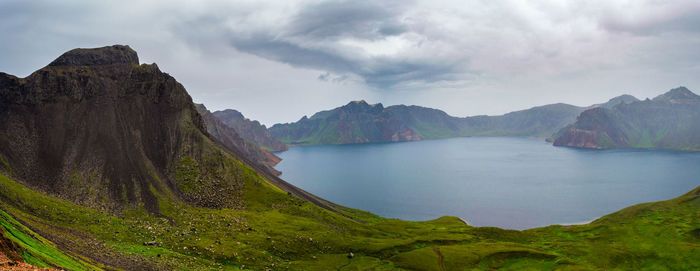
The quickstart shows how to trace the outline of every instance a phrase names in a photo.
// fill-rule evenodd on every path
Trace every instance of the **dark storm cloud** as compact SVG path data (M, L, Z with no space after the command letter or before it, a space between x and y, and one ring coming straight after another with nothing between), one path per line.
M281 40L266 34L256 34L246 37L232 37L232 45L239 50L277 61L283 62L297 66L311 68L321 68L328 69L339 72L351 72L357 70L359 65L337 53L303 47L293 42Z
M288 29L288 35L297 36L309 39L331 39L346 36L370 40L374 40L407 32L406 26L402 25L399 18L402 5L408 3L398 3L391 1L382 2L378 1L343 1L341 2L324 2L306 7L294 17Z
M454 79L457 73L464 72L464 58L460 61L438 61L428 58L416 58L408 59L403 56L368 55L365 49L342 43L346 41L373 42L382 40L411 32L409 27L403 20L403 12L409 2L349 1L335 2L331 1L305 6L285 22L276 27L265 28L252 31L236 29L228 34L232 46L239 50L265 58L301 67L319 69L341 74L346 73L357 75L369 85L379 88L390 88L402 83L421 82L427 83Z

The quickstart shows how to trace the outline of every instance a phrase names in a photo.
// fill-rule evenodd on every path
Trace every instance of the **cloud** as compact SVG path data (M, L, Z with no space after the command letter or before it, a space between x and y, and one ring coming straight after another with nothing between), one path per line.
M438 107L456 115L504 113L508 111L553 102L568 102L583 105L595 103L626 92L639 97L652 96L677 85L700 85L700 34L700 3L696 0L661 1L598 0L582 1L508 0L420 0L398 1L289 0L283 1L240 0L98 1L0 0L0 71L25 76L48 63L63 52L76 47L95 47L113 44L128 44L137 50L142 61L155 62L185 85L194 98L213 109L235 108L269 125L275 122L296 120L300 116L358 99L374 99L385 104L410 103Z
M516 76L536 76L598 68L614 65L623 57L629 57L629 53L656 41L639 38L650 33L689 32L698 30L697 5L692 2L659 5L653 2L601 1L586 2L566 1L465 1L336 1L308 2L303 1L295 3L295 8L286 12L270 12L253 8L237 15L246 18L233 21L226 16L207 22L210 26L204 27L196 19L187 23L201 28L222 30L211 34L223 39L237 50L297 67L324 70L328 72L357 76L374 89L399 89L411 86L436 87L462 82L468 83L485 76L506 78Z

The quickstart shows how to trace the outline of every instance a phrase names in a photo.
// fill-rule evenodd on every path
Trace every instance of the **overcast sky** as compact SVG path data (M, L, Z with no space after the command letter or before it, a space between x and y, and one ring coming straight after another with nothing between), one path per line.
M700 93L700 1L618 0L590 1L442 1L436 0L418 1L184 1L46 1L2 0L0 4L0 71L23 77L44 66L68 49L128 44L138 52L142 63L155 63L183 84L196 102L204 103L211 111L232 108L266 124L295 121L303 116L361 99L386 105L413 104L437 108L456 116L502 113L555 102L585 105L602 102L625 92L644 99L681 85Z

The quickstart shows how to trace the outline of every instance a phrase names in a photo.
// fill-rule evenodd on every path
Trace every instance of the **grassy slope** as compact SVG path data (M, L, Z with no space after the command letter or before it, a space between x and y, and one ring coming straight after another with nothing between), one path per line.
M245 210L218 210L190 207L164 196L158 200L162 216L151 215L139 207L126 211L120 216L109 215L33 191L4 176L0 176L0 207L18 220L60 244L59 248L77 254L84 254L89 249L97 249L116 258L125 258L156 269L204 270L213 269L237 270L242 267L288 269L323 270L342 267L346 270L374 268L379 270L400 268L426 270L488 269L492 268L519 269L525 267L541 269L660 269L679 270L700 268L700 208L699 189L670 201L637 205L604 217L590 224L570 227L557 226L521 231L469 227L453 216L425 222L412 222L381 218L365 212L347 209L347 213L365 222L361 223L327 211L278 191L250 171L247 185ZM89 270L88 265L78 267L48 256L47 265ZM25 243L24 246L51 255L58 254L51 247ZM0 216L4 226L14 220L6 216ZM352 260L346 256L350 251L357 255ZM155 240L156 245L144 244ZM29 229L24 229L25 234L31 234Z

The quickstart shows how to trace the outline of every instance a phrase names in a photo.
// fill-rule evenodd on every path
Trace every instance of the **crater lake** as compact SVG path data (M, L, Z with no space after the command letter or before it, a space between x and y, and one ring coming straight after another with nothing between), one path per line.
M634 204L670 199L683 194L700 184L700 153L679 151L618 149L608 150L592 150L558 147L537 139L505 137L466 137L448 139L393 143L337 145L323 146L297 146L276 154L284 160L276 166L283 179L312 193L339 204L372 212L385 217L412 220L428 220L447 215L460 217L472 226L491 226L512 229L524 229L555 224L573 224L584 223Z

